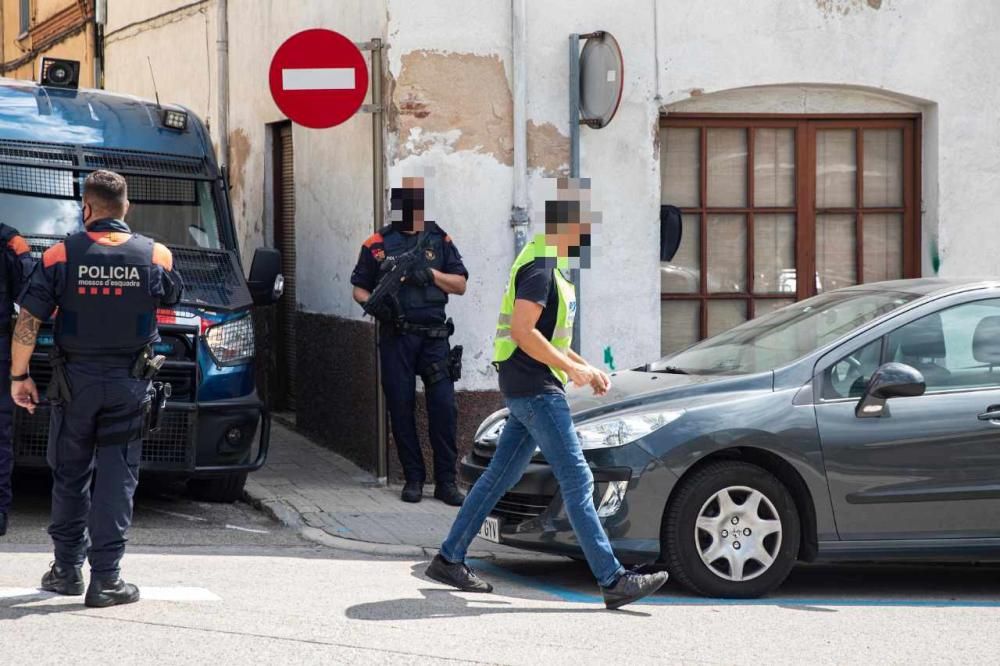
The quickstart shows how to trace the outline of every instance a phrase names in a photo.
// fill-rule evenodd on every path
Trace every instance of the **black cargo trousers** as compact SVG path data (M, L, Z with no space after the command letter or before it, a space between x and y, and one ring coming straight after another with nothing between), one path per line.
M53 478L50 535L53 539L56 563L62 566L80 567L89 558L92 575L103 579L113 577L119 573L133 511L133 497L138 483L139 463L150 403L150 381L131 377L131 359L122 359L121 364L103 362L67 362L64 368L73 399L52 405L47 455Z

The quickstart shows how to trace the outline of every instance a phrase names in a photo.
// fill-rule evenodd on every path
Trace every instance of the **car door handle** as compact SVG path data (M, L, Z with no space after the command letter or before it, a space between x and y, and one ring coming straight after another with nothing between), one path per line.
M1000 405L992 405L987 408L987 411L978 415L978 419L982 421L1000 421Z

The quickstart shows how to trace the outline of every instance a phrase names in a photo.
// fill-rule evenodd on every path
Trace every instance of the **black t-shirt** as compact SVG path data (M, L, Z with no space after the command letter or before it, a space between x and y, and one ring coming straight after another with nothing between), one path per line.
M537 361L518 347L509 359L499 364L499 387L505 397L524 397L546 393L563 393L565 388L546 365ZM552 339L558 314L558 293L551 266L543 266L542 260L536 260L521 267L515 277L515 298L537 303L544 308L535 326L548 341Z

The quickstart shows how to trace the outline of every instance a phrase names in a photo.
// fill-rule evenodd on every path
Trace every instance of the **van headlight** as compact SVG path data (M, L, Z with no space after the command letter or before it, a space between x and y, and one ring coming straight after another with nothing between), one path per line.
M641 438L673 422L683 415L684 410L659 410L657 411L617 415L585 423L577 427L577 434L583 450L623 446Z
M255 345L253 323L251 316L247 315L242 317L210 326L204 330L204 337L210 353L217 366L231 366L251 362L255 354Z

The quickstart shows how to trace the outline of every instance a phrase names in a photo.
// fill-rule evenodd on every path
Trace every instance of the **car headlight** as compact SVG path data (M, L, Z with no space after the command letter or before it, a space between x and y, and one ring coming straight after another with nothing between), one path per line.
M239 318L210 326L204 332L204 337L211 355L217 366L231 366L249 362L253 360L255 352L255 345L252 318L248 315Z
M507 409L502 409L493 413L482 422L477 431L474 438L475 442L495 446L506 423L509 413Z
M641 438L673 422L683 414L683 410L659 410L657 411L617 415L585 423L577 428L577 434L583 450L623 446Z

